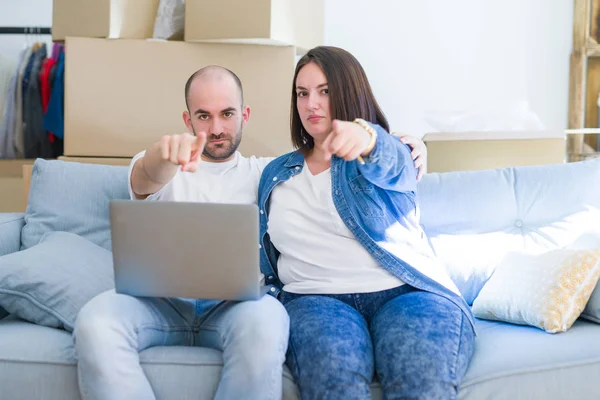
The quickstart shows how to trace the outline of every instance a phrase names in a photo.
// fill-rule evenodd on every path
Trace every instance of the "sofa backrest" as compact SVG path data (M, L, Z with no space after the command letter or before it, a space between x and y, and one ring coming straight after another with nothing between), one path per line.
M32 247L40 241L44 234L55 231L65 231L77 234L106 249L111 249L109 213L109 202L113 199L129 199L127 183L128 167L90 164L52 160L37 159L33 167L27 206L25 214L25 224L21 233L21 246L23 250Z
M446 265L450 275L469 304L473 301L502 258L510 251L521 251L537 253L561 247L597 247L600 240L600 158L586 161L552 165L516 167L492 170L425 174L419 185L419 197L421 204L421 222L436 253Z
M446 265L450 275L469 304L473 301L502 258L511 251L541 252L565 246L588 246L587 239L596 247L600 241L600 158L581 162L552 165L519 167L491 170L425 174L419 185L419 198L421 206L421 222L436 253ZM45 233L52 231L68 231L78 234L107 249L111 249L108 205L111 199L128 199L127 178L127 167L87 164L57 160L47 161L39 159L34 163L22 238L22 249L35 245Z

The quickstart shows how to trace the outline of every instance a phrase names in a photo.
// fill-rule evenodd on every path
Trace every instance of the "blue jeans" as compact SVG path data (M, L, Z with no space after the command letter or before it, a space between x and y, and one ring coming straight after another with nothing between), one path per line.
M376 373L386 399L456 399L459 384L466 371L474 349L474 333L470 323L463 316L461 309L443 297L404 285L397 288L373 293L333 295L304 295L282 292L279 298L287 309L290 319L290 337L287 362L299 388L302 399L318 400L323 399L371 399L370 385Z
M138 399L155 399L155 394L140 364L139 352L153 346L201 346L222 350L224 366L214 399L282 399L282 372L289 336L289 319L283 306L277 299L267 295L256 301L236 302L200 301L181 299L139 298L108 291L96 297L86 304L79 313L74 332L75 347L78 361L78 376L80 391L83 399L129 400Z

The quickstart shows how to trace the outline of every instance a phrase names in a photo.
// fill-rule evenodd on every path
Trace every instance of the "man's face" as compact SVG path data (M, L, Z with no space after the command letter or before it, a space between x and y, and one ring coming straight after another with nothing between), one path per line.
M231 77L222 77L220 78L198 78L191 84L188 96L189 111L184 112L184 120L189 130L195 134L202 131L207 133L207 141L203 153L203 158L209 161L226 161L232 158L241 141L243 128L248 121L250 109L246 106L242 107L239 89Z

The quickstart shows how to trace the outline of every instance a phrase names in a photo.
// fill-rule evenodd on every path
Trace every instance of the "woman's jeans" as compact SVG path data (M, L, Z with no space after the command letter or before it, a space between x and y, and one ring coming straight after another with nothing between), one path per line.
M474 332L470 323L463 315L461 309L443 297L405 285L385 291L359 294L325 295L304 295L282 292L280 299L290 315L290 337L287 358L287 362L299 388L302 399L312 400L325 399L371 399L370 385L376 375L386 399L456 399L459 385L465 373L473 352L474 344Z

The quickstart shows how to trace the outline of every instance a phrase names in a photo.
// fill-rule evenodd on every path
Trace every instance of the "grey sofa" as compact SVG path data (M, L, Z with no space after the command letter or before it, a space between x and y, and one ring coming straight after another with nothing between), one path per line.
M493 261L503 250L502 237L509 235L523 238L522 247L528 247L528 238L547 227L561 224L569 233L546 236L544 244L550 249L565 245L565 240L590 233L590 224L582 221L597 221L600 208L600 160L579 163L537 167L523 167L498 170L425 175L420 185L423 224L439 256L448 263L451 275L470 304L493 271ZM537 328L500 322L477 320L476 350L460 389L459 399L599 399L600 393L600 324L580 318L566 333L550 334ZM7 256L35 246L47 231L68 231L109 249L108 201L112 198L126 198L127 168L38 160L34 166L28 207L25 214L0 214L0 272ZM49 399L64 400L79 399L74 349L70 330L24 321L22 310L0 319L0 399ZM210 399L215 391L222 365L221 352L206 348L155 347L141 352L141 362L159 399ZM284 399L299 399L299 394L289 371L284 369ZM482 242L499 244L500 250L491 254L476 254L482 264L477 263L473 252ZM373 398L381 399L379 387L374 383ZM6 280L0 279L0 289L6 289Z

